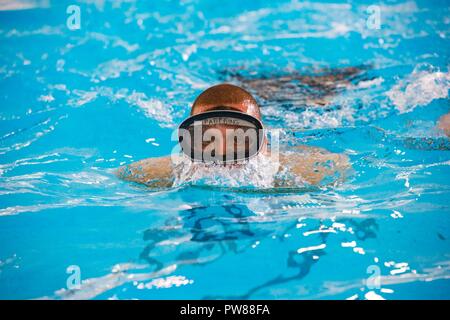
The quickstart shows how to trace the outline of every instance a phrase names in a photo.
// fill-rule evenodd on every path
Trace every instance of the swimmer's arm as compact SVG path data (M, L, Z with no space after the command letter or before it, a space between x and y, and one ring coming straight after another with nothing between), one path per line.
M318 70L314 73L303 75L296 73L288 74L280 76L274 76L255 78L245 78L238 73L234 76L246 87L254 92L263 99L275 101L294 101L300 105L305 103L309 105L325 106L329 104L340 89L349 87L353 81L358 80L356 83L364 79L363 74L367 66L351 67ZM305 90L304 86L297 84L300 83L315 89L312 91Z
M165 157L150 158L135 162L121 167L116 171L116 175L122 179L147 185L148 187L160 188L171 187L173 184L173 168L170 155Z
M439 119L438 123L438 127L445 132L445 133L449 138L450 136L450 113L447 113Z
M343 154L331 153L322 148L303 146L296 147L303 152L286 154L280 154L280 168L287 170L293 175L310 185L317 185L334 183L343 181L351 167L348 157ZM283 187L283 184L280 180L279 187Z

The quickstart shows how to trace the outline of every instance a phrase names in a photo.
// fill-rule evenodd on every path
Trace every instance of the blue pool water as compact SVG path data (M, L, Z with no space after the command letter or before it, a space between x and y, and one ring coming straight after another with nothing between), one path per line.
M450 84L449 61L450 12L447 1L387 1L380 5L380 29L369 27L367 7L373 2L231 1L219 5L213 1L80 1L81 29L68 30L66 9L73 1L3 1L0 10L0 299L175 299L234 298L257 299L450 299L450 253L450 141L435 125L440 117L449 111L448 89ZM348 155L354 171L344 183L288 192L256 192L189 184L166 190L151 190L119 180L113 173L114 168L144 158L168 155L177 143L171 138L174 127L185 118L195 97L208 86L224 81L240 82L231 75L237 70L245 77L268 77L323 68L340 68L355 66L365 69L359 80L342 87L326 108L305 105L300 98L280 103L260 98L265 124L271 129L282 129L284 148L305 144ZM82 282L78 290L67 287L78 273Z

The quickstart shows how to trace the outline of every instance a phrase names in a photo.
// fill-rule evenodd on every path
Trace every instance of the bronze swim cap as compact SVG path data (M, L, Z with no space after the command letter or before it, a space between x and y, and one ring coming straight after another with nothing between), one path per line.
M194 102L191 111L191 116L209 111L224 110L238 111L252 116L261 121L261 117L260 108L256 101L250 93L240 87L230 84L222 84L216 85L207 89L200 94Z

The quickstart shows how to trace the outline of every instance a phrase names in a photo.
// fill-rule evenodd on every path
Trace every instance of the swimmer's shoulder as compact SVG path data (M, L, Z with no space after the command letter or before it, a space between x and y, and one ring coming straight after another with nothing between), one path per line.
M308 146L299 146L289 152L280 152L279 157L279 171L287 171L298 178L302 181L312 185L318 185L323 184L325 180L329 183L333 183L345 179L346 173L351 167L348 157L345 154L333 153L321 148ZM165 156L156 158L149 158L132 163L121 167L116 171L116 175L122 179L146 185L150 187L159 188L173 187L175 165L173 160L173 156ZM278 187L285 187L282 181L276 183Z
M305 182L312 185L318 185L325 182L329 183L333 183L344 180L348 172L351 167L348 156L344 154L330 152L325 149L317 147L305 146L297 146L292 152L280 153L279 158L280 166L280 170L287 170L292 174L298 177Z
M163 156L165 157L150 158L144 159L121 167L116 171L116 175L122 179L147 185L147 186L159 188L170 187L173 185L173 164L171 156Z
M450 137L450 113L447 113L440 118L438 122L438 127L442 130L443 130L445 134L449 137Z

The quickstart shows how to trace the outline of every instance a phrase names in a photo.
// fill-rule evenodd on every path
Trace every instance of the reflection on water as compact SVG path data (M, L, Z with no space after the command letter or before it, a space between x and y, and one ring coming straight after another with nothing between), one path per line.
M264 199L269 202L285 203L281 212L268 214L260 213L256 214L247 206L235 203L237 199L229 195L222 195L217 201L225 205L198 206L186 209L164 219L160 226L147 228L142 234L145 245L136 261L140 264L120 264L114 267L112 273L100 278L90 279L84 282L81 289L73 291L61 290L56 292L54 297L66 299L94 297L127 284L136 290L162 288L166 289L194 285L196 280L179 273L187 266L195 267L201 275L206 267L230 256L242 257L253 256L252 251L264 250L263 257L257 264L258 268L253 272L262 272L261 268L268 268L264 272L272 275L244 290L239 290L239 284L227 295L216 294L213 289L197 297L207 299L246 299L257 298L264 294L268 294L273 297L283 297L286 293L280 288L293 288L305 278L329 255L338 260L340 255L370 256L369 265L376 265L387 270L389 275L384 274L381 278L381 287L374 291L364 285L363 280L346 283L338 280L321 283L315 290L296 293L299 297L316 298L343 293L350 298L355 298L350 294L355 288L359 292L356 298L377 298L395 291L386 286L426 279L430 281L436 279L444 279L449 277L447 263L440 264L438 268L425 268L419 271L409 266L407 262L383 261L379 259L373 241L379 241L380 225L376 218L366 217L360 213L356 206L351 210L345 209L328 217L317 217L309 210L315 207L321 207L323 211L333 211L343 203L338 199L324 201L323 195L305 205L300 202L294 207L292 197L281 195ZM279 268L273 268L267 260L276 257ZM243 266L229 265L233 273L238 274ZM394 220L404 216L392 214ZM120 298L121 293L116 293L111 297ZM239 279L228 279L233 283ZM364 277L364 269L360 276ZM219 273L214 277L222 277Z

